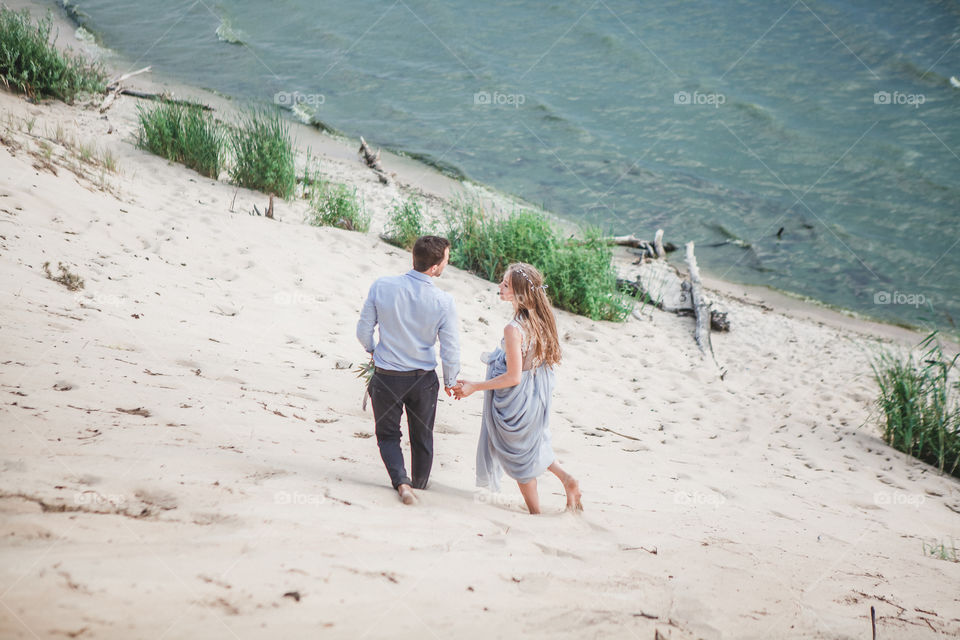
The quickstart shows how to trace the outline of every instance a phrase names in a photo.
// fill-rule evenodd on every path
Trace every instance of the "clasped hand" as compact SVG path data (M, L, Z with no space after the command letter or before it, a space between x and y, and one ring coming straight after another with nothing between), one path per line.
M458 380L456 385L448 390L452 391L454 396L457 400L465 398L473 394L476 390L476 384L470 381Z

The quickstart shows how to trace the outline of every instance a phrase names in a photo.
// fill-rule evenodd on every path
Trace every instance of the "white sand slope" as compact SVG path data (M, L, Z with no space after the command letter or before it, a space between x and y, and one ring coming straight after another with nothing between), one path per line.
M648 310L620 325L558 313L564 349L552 426L559 461L582 482L585 514L563 513L563 488L550 476L540 483L545 515L529 517L514 485L499 496L475 492L473 480L480 401L440 399L433 484L415 507L404 507L389 488L353 369L365 356L353 334L359 310L372 279L409 269L410 256L368 235L304 226L302 203L277 203L278 222L246 214L266 197L197 175L132 147L133 101L123 98L105 120L94 110L55 104L38 107L0 92L0 297L0 478L0 638L514 637L759 638L870 638L869 607L876 607L880 638L936 638L960 635L960 565L926 556L922 544L960 538L960 483L888 448L877 437L869 362L878 338L725 297L735 329L713 339L725 376L699 354L692 338L692 320ZM436 284L455 295L461 319L465 377L481 376L480 353L497 343L509 310L495 299L495 286L451 267ZM62 167L34 168L43 136L58 126L115 153L121 174L81 178ZM355 158L324 157L323 172L357 184L377 215L376 232L398 187L381 187ZM42 264L63 264L86 281L77 293L45 277ZM70 154L49 140L53 157Z

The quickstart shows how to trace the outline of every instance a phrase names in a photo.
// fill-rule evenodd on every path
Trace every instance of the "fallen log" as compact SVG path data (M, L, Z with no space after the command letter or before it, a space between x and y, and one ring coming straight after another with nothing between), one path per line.
M164 102L185 106L196 107L208 111L213 111L213 108L204 104L188 100L184 100L172 98L165 94L161 94L139 91L120 87L119 92L120 94L138 98Z
M111 89L108 89L108 93L106 97L100 107L99 110L100 113L105 113L110 107L116 99L120 92L120 88L121 87L117 86Z
M664 258L668 252L676 251L676 246L671 243L662 244L662 230L660 230L660 243L658 246L656 238L653 242L641 239L633 235L614 236L606 239L607 243L641 250L640 255L646 257L653 259Z
M376 173L381 184L389 184L389 180L385 172L380 165L380 158L381 152L379 148L375 154L361 135L359 152L366 165Z
M708 351L715 360L710 335L711 322L710 315L710 305L704 297L703 288L694 251L694 241L686 243L686 260L689 268L692 302L696 321L695 338L700 349L705 355Z
M675 268L664 260L654 260L642 264L637 274L636 281L618 280L618 284L621 290L625 290L631 295L668 312L679 313L693 309L689 292L685 287L685 283Z

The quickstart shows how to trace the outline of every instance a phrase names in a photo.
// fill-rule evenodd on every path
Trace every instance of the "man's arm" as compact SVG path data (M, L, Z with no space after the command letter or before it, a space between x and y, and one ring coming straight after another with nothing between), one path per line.
M356 335L362 346L368 353L372 354L375 348L374 337L374 329L377 322L377 314L375 300L375 288L376 282L370 288L368 295L362 308L356 331Z
M457 383L457 378L460 371L460 354L458 324L458 318L452 296L448 301L447 307L439 327L438 336L440 344L440 356L443 370L444 386L448 388L454 387Z

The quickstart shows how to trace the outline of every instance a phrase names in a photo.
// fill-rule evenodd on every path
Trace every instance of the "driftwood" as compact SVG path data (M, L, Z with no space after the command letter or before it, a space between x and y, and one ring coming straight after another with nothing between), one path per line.
M692 301L688 290L676 269L665 261L657 260L648 262L642 264L635 281L618 280L618 284L622 290L626 290L636 297L640 298L662 310L675 313L689 312L692 308Z
M120 88L115 86L113 89L107 89L107 95L100 107L99 110L100 113L105 113L110 107L116 99L119 94Z
M642 258L635 280L617 279L618 289L662 310L686 316L694 316L696 320L696 337L697 343L703 353L709 352L716 362L709 331L726 332L730 331L730 323L727 312L714 309L712 304L706 300L694 252L694 245L691 241L686 247L686 257L689 267L689 280L683 278L678 270L664 259L652 259ZM653 246L662 241L662 231L658 230ZM634 315L642 319L635 309Z
M171 98L167 94L161 93L160 94L140 91L124 88L120 88L118 92L123 95L127 95L138 98L164 102L185 106L196 107L208 111L213 111L214 109L207 105L193 101Z
M705 354L709 351L710 355L714 357L710 335L711 322L710 317L710 306L704 297L703 288L694 251L694 241L686 243L686 259L689 269L692 301L696 322L695 338L700 349Z
M658 230L659 245L657 238L652 242L638 238L634 235L614 236L607 239L607 243L616 245L629 247L640 250L639 254L641 258L660 259L665 257L667 252L671 252L676 250L676 246L671 243L662 244L662 230Z
M378 149L376 153L373 152L361 135L359 152L366 165L370 168L377 174L379 181L383 184L389 184L389 179L380 164L380 159L381 151Z
M140 91L123 87L122 83L126 80L137 75L151 71L151 67L150 66L118 76L107 83L105 90L106 96L99 110L101 114L108 110L119 95L127 95L138 98L167 102L180 105L197 107L207 111L213 111L212 107L192 101L172 98L162 92L161 94Z
M139 70L123 74L108 82L105 88L106 97L100 107L100 113L106 112L123 90L121 83L131 77L151 71L151 67L149 66Z
M117 86L122 82L130 78L140 74L149 72L152 70L152 66L148 66L133 72L126 73L109 81L107 84L107 89Z

